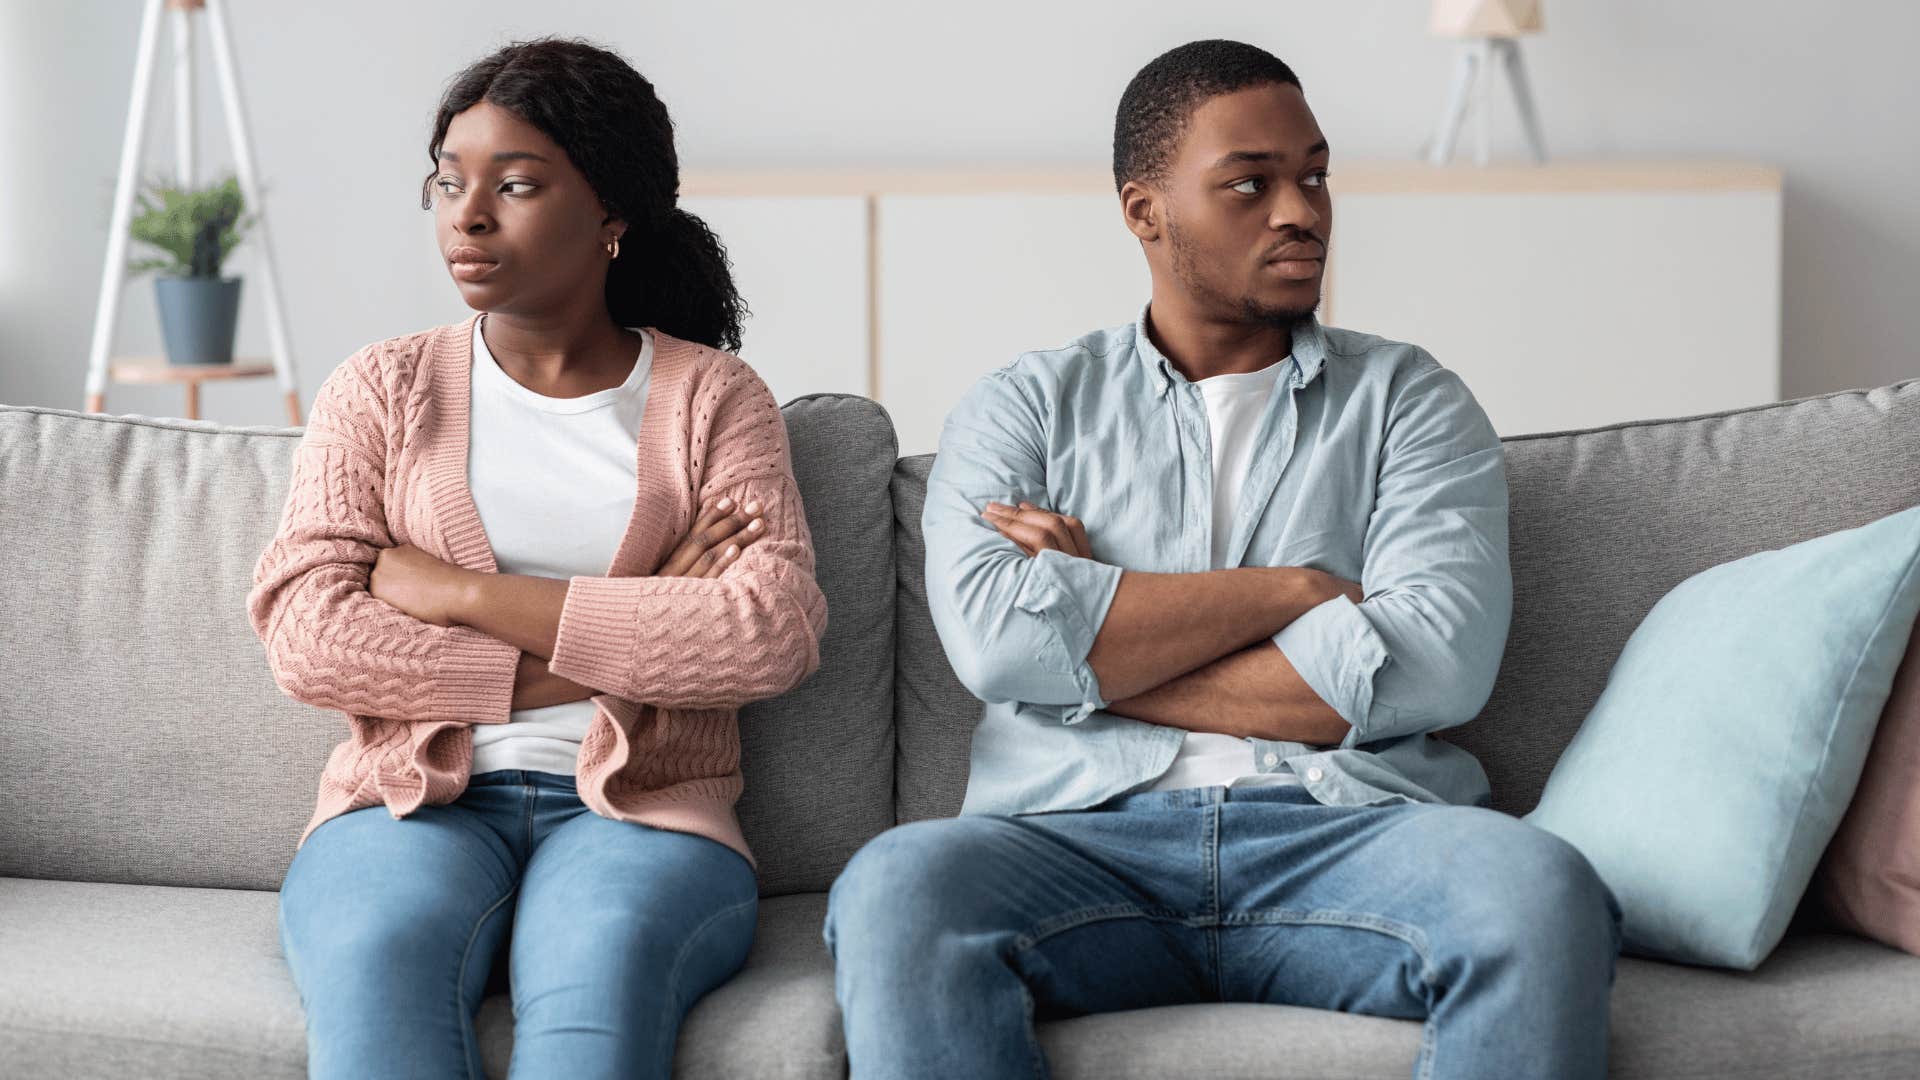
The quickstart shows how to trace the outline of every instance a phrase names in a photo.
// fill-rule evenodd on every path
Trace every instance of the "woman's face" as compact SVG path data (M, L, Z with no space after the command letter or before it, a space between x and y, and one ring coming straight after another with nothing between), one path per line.
M439 153L439 170L430 185L436 221L436 242L466 303L476 310L514 314L543 314L563 309L582 296L603 297L608 263L607 241L625 230L625 222L610 217L582 173L549 137L511 112L484 101L452 117Z

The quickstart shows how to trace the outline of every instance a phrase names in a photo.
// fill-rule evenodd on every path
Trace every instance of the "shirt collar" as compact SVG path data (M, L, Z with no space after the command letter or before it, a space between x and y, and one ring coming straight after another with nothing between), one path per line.
M1327 349L1326 331L1316 317L1310 314L1294 331L1291 354L1297 365L1290 384L1297 389L1310 383L1323 368ZM1143 306L1134 323L1136 352L1155 374L1157 391L1163 396L1176 382L1187 381L1152 341L1146 330L1150 303Z

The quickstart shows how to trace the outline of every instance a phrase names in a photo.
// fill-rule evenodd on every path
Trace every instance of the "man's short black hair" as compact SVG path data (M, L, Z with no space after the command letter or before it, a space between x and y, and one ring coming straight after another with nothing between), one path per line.
M1113 143L1113 168L1116 191L1131 179L1150 183L1159 182L1194 109L1212 97L1256 86L1279 83L1300 87L1299 79L1286 63L1258 47L1230 40L1212 39L1183 44L1158 56L1139 71L1124 90L1117 112Z

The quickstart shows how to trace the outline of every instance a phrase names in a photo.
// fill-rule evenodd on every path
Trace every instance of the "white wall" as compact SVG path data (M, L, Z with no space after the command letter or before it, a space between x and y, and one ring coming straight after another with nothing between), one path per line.
M435 257L429 215L417 206L427 124L440 87L460 66L506 40L548 33L580 34L617 47L657 84L676 118L685 167L1104 163L1116 100L1129 75L1160 49L1199 36L1233 36L1265 45L1294 66L1334 147L1334 184L1342 159L1408 156L1431 127L1449 71L1452 45L1428 37L1421 0L1327 3L1202 0L982 0L947 6L852 0L656 0L643 4L470 0L460 5L229 0L304 396L358 344L460 317L466 311ZM1560 157L1739 158L1779 165L1786 173L1782 392L1788 397L1920 376L1920 201L1920 85L1910 67L1920 8L1906 3L1756 4L1746 0L1563 0L1547 4L1548 33L1526 44L1551 151ZM137 0L0 1L0 402L78 408L137 31ZM233 423L284 423L270 379L207 390L205 415ZM124 303L120 352L158 351L150 284L137 280ZM108 411L172 414L180 404L177 390L112 386ZM202 77L204 168L229 161L208 67ZM170 162L171 103L164 77L154 102L152 166ZM257 293L243 305L240 351L263 353L265 337ZM1633 312L1595 310L1593 334L1632 320ZM1518 152L1511 117L1503 117L1501 150Z

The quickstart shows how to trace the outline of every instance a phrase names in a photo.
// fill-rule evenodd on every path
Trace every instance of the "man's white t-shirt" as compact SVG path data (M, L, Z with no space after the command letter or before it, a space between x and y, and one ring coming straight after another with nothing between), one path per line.
M500 572L556 578L607 575L632 515L637 491L637 440L649 387L654 341L645 330L633 372L618 386L571 399L543 396L518 383L497 365L481 333L484 316L474 324L467 481ZM473 725L473 773L515 768L573 776L581 743L597 709L591 700L511 711L509 723Z
M1284 359L1256 372L1218 375L1195 382L1205 403L1209 426L1213 484L1211 568L1224 568L1244 482L1250 471L1256 439L1270 401L1288 364ZM1254 744L1243 738L1217 733L1187 732L1173 764L1148 790L1169 790L1220 785L1241 787L1301 782L1289 768L1266 773L1257 772Z

